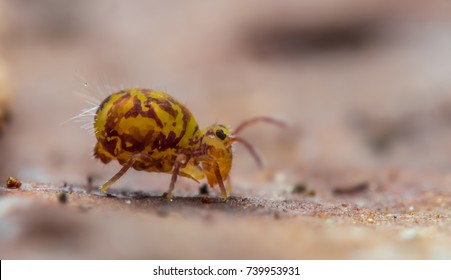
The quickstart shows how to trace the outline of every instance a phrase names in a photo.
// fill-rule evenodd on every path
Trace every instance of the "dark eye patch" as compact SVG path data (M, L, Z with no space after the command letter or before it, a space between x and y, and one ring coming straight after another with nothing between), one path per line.
M216 133L216 136L222 140L224 140L226 137L226 135L222 129L217 129L215 135Z

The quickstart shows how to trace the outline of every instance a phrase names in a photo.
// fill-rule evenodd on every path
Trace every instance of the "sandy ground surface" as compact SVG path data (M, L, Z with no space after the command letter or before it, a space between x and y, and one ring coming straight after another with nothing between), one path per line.
M450 11L442 1L366 1L365 6L356 0L330 1L329 6L318 5L316 1L236 1L219 1L206 5L204 1L176 1L166 5L158 1L110 2L111 1L35 1L6 1L1 6L0 36L2 53L8 73L7 88L12 88L11 116L0 137L0 259L20 258L195 259L447 259L451 258L450 218L451 204L451 65L445 62L451 60ZM79 128L80 124L66 121L81 111L104 98L115 89L137 86L166 90L189 107L202 127L218 121L235 127L245 119L259 115L279 116L291 123L288 128L257 125L242 134L253 143L266 162L260 171L244 148L238 146L232 170L233 194L226 202L220 201L217 189L209 189L209 196L201 195L199 184L182 179L177 183L174 202L162 198L170 179L169 175L130 171L110 189L108 195L99 194L96 188L120 169L116 162L105 166L90 157L95 138ZM6 189L6 181L11 175L22 182L20 189Z

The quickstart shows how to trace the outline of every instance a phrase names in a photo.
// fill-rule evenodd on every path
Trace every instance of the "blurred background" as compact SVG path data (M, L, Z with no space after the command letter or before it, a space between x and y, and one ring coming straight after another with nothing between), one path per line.
M202 127L218 122L236 126L245 119L260 115L276 116L288 121L291 127L284 129L259 124L242 134L257 147L266 162L265 171L258 170L245 150L238 147L232 172L238 195L251 193L268 182L293 184L319 174L343 172L346 178L360 177L359 172L405 170L414 174L434 174L448 180L451 166L451 1L375 0L297 0L209 1L27 0L0 1L0 181L4 183L10 175L25 181L61 186L65 183L83 185L90 176L96 185L101 184L119 169L117 162L106 166L90 157L96 137L79 128L80 123L64 122L92 105L85 102L91 98L101 100L117 89L138 86L166 91L187 105ZM170 176L131 171L116 185L158 194L166 190ZM344 249L335 255L320 254L315 257L403 257L407 255L348 254ZM175 194L197 195L197 184L182 179ZM130 253L122 256L134 258L163 256ZM309 255L267 255L269 257L309 257ZM438 255L420 254L416 257L433 257ZM201 257L223 256L212 253ZM322 203L321 196L315 202Z

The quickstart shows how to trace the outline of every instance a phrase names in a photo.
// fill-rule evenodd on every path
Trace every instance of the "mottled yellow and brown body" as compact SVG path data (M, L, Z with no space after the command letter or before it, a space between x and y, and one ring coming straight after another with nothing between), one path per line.
M97 142L93 154L105 164L116 159L123 167L117 174L102 186L101 190L104 191L124 174L130 168L152 172L163 172L172 174L172 179L167 196L170 200L178 174L198 181L206 176L210 186L214 187L217 183L225 200L227 196L223 181L228 178L232 162L232 142L240 142L246 145L256 157L256 155L250 145L242 139L231 136L229 129L223 125L213 125L200 131L197 122L190 111L181 103L169 95L160 91L138 88L131 88L113 94L106 98L99 106L96 113L94 125ZM254 120L268 120L260 118Z
M111 95L100 105L96 115L95 122L96 135L98 142L95 149L95 156L99 158L105 163L115 159L122 165L126 163L133 154L140 153L148 155L160 163L157 167L149 162L137 163L132 167L138 170L146 170L152 172L171 172L178 154L190 146L190 140L199 138L200 131L196 121L190 111L178 101L163 92L141 89L129 89Z

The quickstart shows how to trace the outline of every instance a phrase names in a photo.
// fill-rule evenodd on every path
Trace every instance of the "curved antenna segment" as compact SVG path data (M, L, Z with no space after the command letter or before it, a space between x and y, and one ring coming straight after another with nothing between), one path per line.
M274 124L279 126L286 127L287 125L287 123L281 120L279 120L275 118L267 116L258 116L260 117L255 117L250 119L243 122L234 130L234 134L238 134L244 129L249 126L259 122L264 122Z
M255 160L259 168L262 168L263 166L261 158L250 143L242 138L238 137L234 137L232 138L231 138L229 143L231 144L235 142L237 142L243 144L248 150L251 154Z

